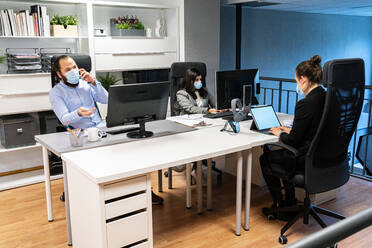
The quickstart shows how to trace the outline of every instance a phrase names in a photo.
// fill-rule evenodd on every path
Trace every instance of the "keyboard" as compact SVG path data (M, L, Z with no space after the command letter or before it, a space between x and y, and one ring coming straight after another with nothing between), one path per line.
M225 111L227 112L213 113L209 113L203 116L206 118L214 119L217 118L228 117L232 117L233 115L232 111Z
M132 127L130 128L117 129L111 130L105 130L105 132L110 134L113 135L125 133L135 131L137 131L141 129L138 127Z
M252 120L253 119L251 115L245 115L243 119L240 121ZM231 118L229 117L224 117L221 119L228 120Z

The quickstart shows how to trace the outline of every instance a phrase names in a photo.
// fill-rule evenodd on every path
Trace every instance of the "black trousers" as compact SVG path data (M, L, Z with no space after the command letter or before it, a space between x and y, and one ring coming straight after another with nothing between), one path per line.
M296 204L294 185L287 179L291 176L290 173L293 172L295 164L293 156L286 150L281 149L279 150L269 151L265 151L263 155L261 155L260 160L261 167L263 175L269 190L272 196L273 201L275 206L290 206ZM282 180L285 191L285 196L283 196L281 188L281 184L280 180ZM302 166L296 170L303 170L303 166Z

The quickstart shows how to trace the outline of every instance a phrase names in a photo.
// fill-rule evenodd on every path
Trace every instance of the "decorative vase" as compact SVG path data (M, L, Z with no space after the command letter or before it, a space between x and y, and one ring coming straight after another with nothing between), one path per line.
M166 22L164 17L162 16L160 19L156 20L155 36L156 35L158 37L165 37L167 35L166 32Z

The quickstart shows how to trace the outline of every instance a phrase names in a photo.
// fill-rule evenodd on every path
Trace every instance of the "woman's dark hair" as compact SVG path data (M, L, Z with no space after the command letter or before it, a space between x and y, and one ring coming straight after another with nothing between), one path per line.
M200 71L195 68L191 68L187 70L183 79L183 83L182 88L184 88L186 92L192 96L195 100L197 98L195 92L196 90L194 86L194 83L196 79L196 77L201 76L201 75ZM208 94L204 87L204 82L202 88L198 90L199 94L202 98L206 98L208 95Z
M321 65L321 57L318 55L314 55L314 56L309 59L311 60L307 60L300 63L296 68L296 75L298 78L302 76L306 77L309 79L310 83L321 83L322 77L322 73L323 73Z

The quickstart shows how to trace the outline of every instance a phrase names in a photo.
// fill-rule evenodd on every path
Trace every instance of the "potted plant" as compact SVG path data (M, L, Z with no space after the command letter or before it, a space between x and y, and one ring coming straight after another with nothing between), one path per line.
M78 21L76 17L70 15L66 16L64 16L54 15L51 20L50 22L51 28L51 36L66 37L77 37L78 35L78 31L77 27Z
M125 16L126 17L122 17L114 18L110 20L111 24L111 36L145 36L146 34L144 25L141 23L137 17L133 17Z
M119 81L121 80L117 79L114 75L111 75L108 71L105 76L97 76L98 81L99 81L106 90L108 90L110 85L113 85Z

